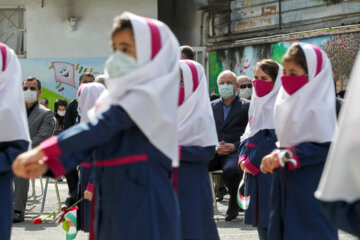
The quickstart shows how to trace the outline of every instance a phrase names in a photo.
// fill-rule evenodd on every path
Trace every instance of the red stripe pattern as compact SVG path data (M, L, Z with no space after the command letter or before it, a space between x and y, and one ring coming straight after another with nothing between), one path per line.
M259 169L257 168L251 163L249 158L248 157L245 161L245 165L248 170L252 172L251 173L254 175L257 175L259 173Z
M199 84L198 73L196 67L191 61L185 60L186 64L189 66L192 73L193 85L193 93L196 90Z
M247 141L245 145L248 147L252 148L256 148L256 144L252 144L248 142Z
M294 146L292 147L286 148L286 149L291 151L295 154L294 155L292 159L294 159L296 162L297 163L296 166L292 165L293 164L288 164L289 168L289 170L295 170L299 168L300 168L300 164L298 156L296 152L296 150Z
M151 60L154 59L158 52L160 51L161 47L161 37L160 32L156 24L152 19L148 18L144 18L150 29L151 35L151 47L152 49Z
M2 71L5 71L6 67L7 52L6 49L5 45L2 43L0 43L0 48L2 56Z
M87 191L94 192L94 184L90 183L88 183L86 190Z
M77 93L77 97L80 97L82 90L82 89L84 85L80 85Z
M86 168L92 168L92 164L90 163L81 163L80 166Z
M62 153L60 147L58 146L58 142L56 136L53 136L46 140L41 143L40 145L43 151L47 157L53 157L62 155Z
M65 175L66 171L63 166L60 160L56 157L45 157L41 160L43 160L43 162L47 164L53 173L56 179L57 178L58 178L64 175Z
M136 155L123 157L115 159L100 161L95 161L95 165L98 167L108 167L112 166L128 164L138 162L148 161L148 155L143 154L141 155Z
M315 76L317 76L320 72L322 67L323 61L321 50L316 46L312 44L310 44L314 50L316 54L317 58L317 67Z

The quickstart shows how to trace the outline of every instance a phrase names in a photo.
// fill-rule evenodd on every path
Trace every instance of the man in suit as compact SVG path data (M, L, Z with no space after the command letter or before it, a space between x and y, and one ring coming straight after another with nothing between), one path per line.
M223 178L228 188L230 197L229 204L225 219L227 221L231 221L237 217L240 209L237 203L237 189L241 179L241 173L238 167L238 148L240 144L240 136L244 133L248 120L248 113L250 102L239 97L236 93L236 82L237 78L235 74L229 70L225 70L219 74L217 81L219 92L221 98L213 101L212 105L216 126L219 144L215 157L210 162L209 167L209 171L223 170Z
M32 141L32 148L36 147L43 141L48 138L52 135L55 123L55 120L53 112L42 105L38 103L38 99L41 94L41 81L33 77L27 77L23 82L23 88L24 96L27 112L28 121L31 141ZM14 202L14 208L13 223L24 222L24 214L26 206L27 196L29 188L29 180L20 178L15 176L14 183L15 181Z

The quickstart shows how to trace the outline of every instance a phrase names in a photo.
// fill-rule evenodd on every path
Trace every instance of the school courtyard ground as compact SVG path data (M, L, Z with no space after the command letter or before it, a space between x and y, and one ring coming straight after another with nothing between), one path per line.
M59 240L66 239L64 230L55 223L49 221L43 224L35 225L32 223L33 219L39 214L41 208L42 198L41 193L42 195L40 181L38 178L35 182L35 186L37 197L34 204L34 198L31 196L32 192L32 188L30 184L29 198L27 208L27 213L25 217L25 222L13 224L11 240ZM242 223L243 217L243 213L240 213L237 219L230 222L225 222L224 217L227 207L228 196L225 196L224 201L218 204L219 213L215 216L217 225L221 240L243 240L254 240L258 239L256 229ZM49 213L58 209L58 203L56 195L54 180L49 180L48 189L45 204L44 213ZM67 196L67 185L65 181L63 182L58 182L58 184L61 201L65 200ZM355 237L343 232L339 232L339 239L344 240L357 240ZM78 240L87 240L89 235L82 232L79 232L76 238ZM45 181L43 178L43 182L45 186ZM119 238L120 239L127 239L125 238Z

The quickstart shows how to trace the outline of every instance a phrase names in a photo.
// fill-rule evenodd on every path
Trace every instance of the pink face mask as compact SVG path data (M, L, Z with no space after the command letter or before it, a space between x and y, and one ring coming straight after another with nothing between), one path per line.
M274 84L272 81L264 81L259 79L255 79L253 82L253 85L255 89L256 94L258 97L262 97L270 93L273 88Z
M300 76L294 76L284 75L280 77L282 78L281 79L283 87L288 94L291 95L293 94L308 82L308 80L307 76L304 75Z
M182 105L184 101L185 95L185 91L184 87L180 87L179 95L179 99L178 106Z

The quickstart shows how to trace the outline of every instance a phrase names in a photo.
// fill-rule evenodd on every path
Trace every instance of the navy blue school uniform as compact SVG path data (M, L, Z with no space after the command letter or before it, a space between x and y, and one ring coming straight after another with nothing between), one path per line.
M95 220L94 224L95 240L109 240L122 238L131 240L144 239L172 239L177 240L181 238L180 219L178 204L173 187L169 179L169 174L171 170L171 160L151 144L147 138L121 107L112 106L109 110L101 115L94 122L81 123L46 141L41 144L43 150L48 157L46 161L55 176L62 175L74 168L90 156L94 156L95 174ZM67 156L71 152L71 158Z
M342 201L326 202L322 202L322 205L324 212L333 223L339 228L356 236L360 239L360 200L350 204L346 202Z
M15 140L17 141L5 142L0 142L0 213L0 238L5 240L6 239L10 239L13 211L13 176L11 168L13 162L18 155L28 150L29 142L22 140Z
M330 143L317 143L307 142L294 146L296 147L290 148L296 152L295 159L298 164L297 168L287 164L285 168L277 168L274 172L274 178L271 190L271 204L270 217L268 231L268 238L273 240L286 239L298 240L338 239L337 230L325 216L321 210L320 202L314 197L314 193L318 186L328 152Z
M84 197L84 193L86 190L92 192L94 192L94 181L95 179L93 166L92 161L93 160L89 159L80 165L80 175L78 191L78 200ZM91 209L92 204L90 200L85 199L77 206L79 207L77 211L77 229L85 232L89 232L90 231Z
M265 129L257 132L256 134L242 142L240 148L240 159L244 159L246 167L255 175L248 173L246 174L245 191L245 196L250 196L249 208L245 212L244 223L254 226L254 227L267 228L268 224L270 207L270 189L273 178L273 175L269 174L264 174L259 171L262 158L266 155L270 153L276 148L275 144L277 140L274 129Z
M194 146L181 146L181 153L180 165L178 172L177 190L181 215L182 235L182 239L208 239L219 239L217 228L214 219L214 213L211 189L208 170L208 163L216 154L215 146L204 147Z

